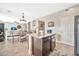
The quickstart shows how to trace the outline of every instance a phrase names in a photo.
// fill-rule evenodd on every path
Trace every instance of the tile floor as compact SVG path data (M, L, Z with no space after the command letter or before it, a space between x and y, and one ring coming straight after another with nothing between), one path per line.
M49 56L74 56L74 47L72 46L60 43L56 43L56 46L53 52L51 52Z
M19 43L17 43L11 44L7 46L8 45L5 46L4 42L0 42L0 56L24 56L28 55L26 56L30 55L28 53L28 47L27 42Z
M0 42L0 56L29 56L28 49L28 47L27 42L19 43L10 44L6 46L5 46L4 42ZM52 53L51 51L49 56L73 56L74 54L74 48L71 46L59 43L57 43L55 48L53 52Z

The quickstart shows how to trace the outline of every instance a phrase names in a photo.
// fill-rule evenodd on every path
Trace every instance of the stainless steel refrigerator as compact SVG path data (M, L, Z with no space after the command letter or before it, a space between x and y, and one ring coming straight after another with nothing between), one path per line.
M75 55L79 55L79 15L75 16L74 20L75 18L74 23L74 51Z

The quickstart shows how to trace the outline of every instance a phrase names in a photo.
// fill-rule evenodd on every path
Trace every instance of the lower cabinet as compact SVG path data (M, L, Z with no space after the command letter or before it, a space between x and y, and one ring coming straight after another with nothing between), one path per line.
M42 40L37 38L33 37L32 42L32 54L36 56L42 56Z
M55 35L50 36L51 39L50 40L50 51L53 51L56 45L56 40Z
M46 37L47 38L43 38L42 41L42 55L45 56L49 55L50 53L50 39Z

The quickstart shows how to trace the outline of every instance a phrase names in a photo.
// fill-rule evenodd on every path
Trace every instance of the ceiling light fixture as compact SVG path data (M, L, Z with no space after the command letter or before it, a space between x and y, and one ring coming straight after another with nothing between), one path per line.
M15 21L16 24L19 24L19 22Z
M6 12L10 12L9 13L13 11L9 10Z
M69 9L65 9L65 11L71 11L75 9L73 8L67 8Z
M20 20L21 21L22 21L26 22L24 14L24 13L23 11L22 16Z

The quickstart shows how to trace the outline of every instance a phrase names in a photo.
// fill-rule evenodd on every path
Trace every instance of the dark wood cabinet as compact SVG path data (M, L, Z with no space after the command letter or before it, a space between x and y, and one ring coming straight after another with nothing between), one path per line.
M42 55L44 56L49 55L50 51L50 41L49 37L46 37L42 39Z
M50 51L53 51L56 45L56 40L55 35L56 34L50 36Z
M32 54L36 56L46 56L50 54L50 51L54 51L53 50L55 47L55 40L51 40L53 39L52 35L50 36L45 37L41 38L38 38L32 37L33 39L32 43L33 41L32 46Z

